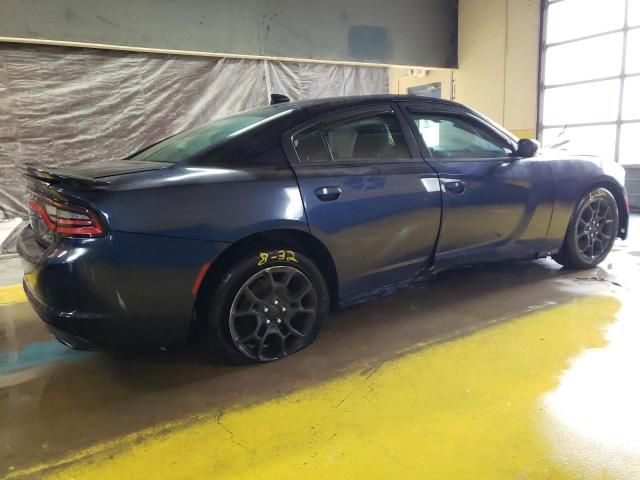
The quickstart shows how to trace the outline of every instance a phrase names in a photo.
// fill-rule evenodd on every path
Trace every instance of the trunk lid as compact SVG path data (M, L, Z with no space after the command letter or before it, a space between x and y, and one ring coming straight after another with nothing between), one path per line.
M103 178L155 170L171 167L171 163L150 162L130 160L123 160L106 163L102 163L78 167L72 169L56 168L45 168L29 165L22 168L23 172L26 176L52 184L68 184L80 187L95 187L108 185L110 182L103 180L98 180Z

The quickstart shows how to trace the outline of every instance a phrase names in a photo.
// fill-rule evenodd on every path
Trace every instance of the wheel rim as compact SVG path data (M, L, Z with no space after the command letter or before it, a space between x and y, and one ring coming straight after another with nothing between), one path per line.
M578 250L585 259L592 261L600 257L607 252L613 240L614 236L613 228L614 224L614 213L609 203L605 200L601 198L592 198L582 207L579 213L579 219L576 226L576 239Z
M241 286L232 303L229 318L229 326L232 340L236 347L246 356L254 360L266 361L274 360L295 352L308 343L316 320L317 310L317 295L312 283L306 275L296 268L288 266L276 266L267 268L255 274Z

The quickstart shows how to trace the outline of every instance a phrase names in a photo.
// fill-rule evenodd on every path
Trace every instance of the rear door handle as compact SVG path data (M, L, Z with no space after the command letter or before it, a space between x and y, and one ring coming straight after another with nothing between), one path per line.
M338 199L343 191L337 186L327 186L325 187L320 187L315 190L316 196L322 201L333 201Z
M451 181L445 183L445 189L449 192L455 194L461 194L465 192L466 186L464 182L460 181Z

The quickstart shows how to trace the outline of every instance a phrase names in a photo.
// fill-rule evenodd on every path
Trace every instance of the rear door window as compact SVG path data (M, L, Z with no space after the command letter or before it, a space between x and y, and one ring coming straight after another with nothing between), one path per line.
M339 162L382 160L398 160L411 158L400 124L394 113L389 112L371 115L335 123L325 127L325 135L333 160Z
M332 161L325 144L320 126L316 126L298 133L293 138L293 144L299 159L301 163L306 164L328 163Z

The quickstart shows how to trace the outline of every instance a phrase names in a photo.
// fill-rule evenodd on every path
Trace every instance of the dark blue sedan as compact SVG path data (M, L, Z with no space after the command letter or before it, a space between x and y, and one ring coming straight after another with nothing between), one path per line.
M121 161L69 171L25 168L30 190L31 225L22 232L18 246L25 265L24 287L32 305L58 340L74 348L166 346L197 338L234 362L272 361L308 346L322 329L331 307L353 303L409 283L423 275L474 263L550 256L569 268L590 268L604 260L617 237L626 238L629 215L622 168L615 163L553 151L541 152L534 140L520 140L479 113L454 102L406 96L372 96L283 103L235 115L174 135Z

